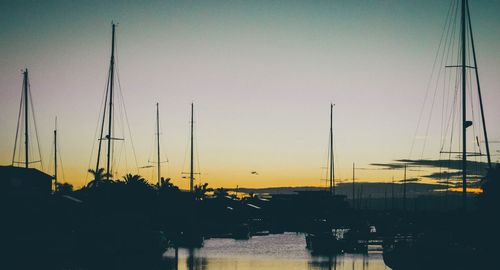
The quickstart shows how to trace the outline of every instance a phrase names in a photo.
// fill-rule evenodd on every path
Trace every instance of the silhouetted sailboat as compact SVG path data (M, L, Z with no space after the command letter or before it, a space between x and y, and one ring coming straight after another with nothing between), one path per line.
M319 220L314 220L310 231L306 235L306 247L316 253L334 253L342 251L344 244L342 231L338 231L337 229L332 229L331 225L325 220L321 219ZM329 191L329 197L330 205L335 202L334 156L333 137L333 110L334 104L330 104L330 118L329 141L328 169Z
M54 192L57 192L58 190L58 176L57 172L58 166L58 162L57 150L58 152L57 143L57 118L56 116L55 123L55 127L53 132L54 134L54 174L53 179L54 177Z
M437 232L433 234L429 232L421 234L417 237L397 236L392 240L384 242L384 248L383 257L386 264L393 269L471 269L475 267L477 262L477 249L463 243L463 234L465 230L454 235L451 233L447 236ZM462 204L461 218L464 218L467 210L467 181L468 175L467 156L482 156L482 153L472 153L467 151L467 129L474 123L468 119L467 108L467 90L468 86L467 69L474 69L481 115L482 132L484 136L488 168L491 168L491 160L480 85L479 81L478 66L476 57L468 0L461 0L460 31L460 46L458 59L462 63L445 67L450 68L460 68L460 74L456 89L461 89L461 151L440 151L444 153L461 155ZM405 209L406 193L406 185L404 186L404 194L403 209ZM470 59L470 50L472 54L473 65L468 64L466 60ZM406 163L405 165L405 184L406 184ZM467 262L473 267L467 266ZM460 223L456 226L461 228Z
M42 163L40 148L38 137L38 133L36 123L34 116L33 102L31 96L31 88L29 80L28 69L23 70L23 81L21 99L17 123L14 147L12 158L12 166L22 165L26 168L30 168L30 164L37 163L43 164ZM31 153L30 150L31 139L30 136L30 119L33 119L36 137L36 141L38 148L39 160L30 160ZM24 135L24 161L21 161L21 146L20 144L18 147L18 140L21 145L21 138L19 136L20 130ZM16 152L18 152L17 156L20 160L16 160ZM30 107L32 116L30 118Z
M105 103L105 107L103 115L98 149L96 167L96 172L99 168L102 140L106 139L108 145L107 150L106 177L108 181L111 175L110 166L112 147L112 131L113 109L113 99L114 77L114 71L115 59L114 55L115 51L115 25L113 22L112 27L112 34L111 57L110 62L108 82L108 86L106 95L106 99L109 99L108 116L109 114L108 127L108 134L104 139L102 136L104 131L104 127L106 116L106 101Z
M161 161L161 154L160 133L160 120L159 107L159 103L156 103L156 130L155 134L156 152L156 161L148 161L156 164L157 180L157 184L158 188L160 188L162 184L161 169L161 163L168 162L168 160L164 161ZM143 166L145 167L140 167L143 168L150 168L155 166Z
M189 220L187 225L173 240L177 247L187 247L191 248L196 247L200 247L203 245L204 239L200 226L200 222L196 222L196 216L192 215L188 215ZM188 173L182 171L182 174L189 174L189 191L194 200L194 175L200 173L195 173L194 156L194 103L191 103L190 128L190 167Z

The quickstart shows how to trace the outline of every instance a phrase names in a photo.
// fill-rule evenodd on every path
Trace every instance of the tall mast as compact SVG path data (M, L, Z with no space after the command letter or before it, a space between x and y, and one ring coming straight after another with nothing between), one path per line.
M191 103L191 116L190 129L191 127L190 134L190 147L191 145L190 154L190 192L193 192L194 176L194 146L193 139L194 131L193 133L194 123L194 105L195 104Z
M334 186L335 186L334 173L334 162L333 143L333 106L334 106L331 102L330 115L330 155L329 159L330 173L329 177L330 185L330 193L331 195L335 195L335 191Z
M486 147L488 166L489 170L490 169L492 168L490 151L486 125L484 113L480 83L479 77L477 60L476 55L473 35L469 8L468 1L466 2L467 16L468 24L470 37L473 56L475 73L476 81L477 85L478 95L480 106L482 123L484 136Z
M465 25L466 3L467 0L462 0L461 13L461 60L462 82L462 184L463 190L462 194L463 198L463 210L466 211L467 203L467 185L466 181L467 173L467 162L466 149L467 141L466 134L467 136L466 130L468 124L466 118L466 82L467 84L466 75L466 30Z
M156 104L157 109L156 113L157 123L157 161L158 162L157 167L157 174L158 187L160 187L161 172L160 163L160 142L159 135L160 137L159 124L159 103Z
M28 115L29 111L28 107L29 107L28 97L29 95L28 91L29 87L28 70L27 67L23 74L24 102L24 106L25 126L25 168L29 168L29 134L28 130L29 126L29 117Z
M107 171L106 179L109 180L111 174L110 171L110 165L112 149L112 129L113 107L113 97L114 75L114 70L115 36L115 25L113 22L112 27L112 41L111 52L110 67L109 90L109 110L108 131L107 138L108 142L107 149L107 164L106 173Z
M54 192L57 192L58 177L57 174L57 116L55 120L54 139Z

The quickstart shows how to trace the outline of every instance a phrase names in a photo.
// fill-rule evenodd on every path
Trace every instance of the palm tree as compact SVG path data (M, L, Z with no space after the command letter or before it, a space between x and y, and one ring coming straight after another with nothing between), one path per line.
M201 200L206 197L206 193L210 191L212 191L214 190L210 188L206 188L208 187L208 183L203 183L205 184L195 185L194 188L194 195L196 200Z
M228 192L222 187L220 188L218 188L214 190L214 195L217 197L224 197L228 195Z
M111 174L105 173L104 168L99 168L97 171L92 169L88 169L88 172L92 174L94 179L87 184L87 187L96 187L103 183L103 182L109 178L113 177L112 176Z
M171 178L167 178L161 177L160 180L160 188L163 188L170 189L175 187L175 185L171 182Z
M134 175L133 175L129 173L124 176L123 177L123 183L128 186L141 187L145 187L149 188L151 187L149 183L141 176L136 174Z

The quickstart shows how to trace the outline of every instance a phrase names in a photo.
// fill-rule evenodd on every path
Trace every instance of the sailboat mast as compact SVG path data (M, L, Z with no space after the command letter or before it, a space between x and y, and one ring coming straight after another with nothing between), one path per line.
M335 186L334 179L334 163L333 144L333 104L331 104L330 113L330 155L329 160L330 158L329 166L330 164L330 180L329 178L330 184L330 193L331 195L335 195L334 184Z
M57 192L58 177L57 174L57 116L55 120L54 139L54 192Z
M467 84L466 75L466 30L465 26L466 2L468 0L462 0L461 13L461 60L462 82L462 185L463 189L462 193L463 199L463 208L465 212L467 205L466 199L467 201L467 185L466 181L467 173L467 163L466 146L467 142L466 133L467 126L466 113L466 82Z
M160 137L159 124L159 103L156 104L157 110L156 109L157 127L157 163L157 174L158 187L160 187L161 172L160 163L160 140L159 135Z
M193 138L194 132L193 133L194 124L194 103L191 103L191 113L190 134L190 147L191 145L190 154L190 192L193 192L194 176L194 147Z
M475 73L476 81L477 85L478 95L480 106L481 116L484 136L486 148L487 156L488 168L491 169L492 167L490 151L489 146L489 142L488 138L486 125L483 106L481 90L479 77L477 60L476 56L475 47L472 29L471 22L469 6L467 0L466 5L467 17L470 36L471 46L473 57Z
M29 125L29 114L28 116L29 111L28 106L29 108L28 95L29 97L28 89L29 85L28 76L28 70L27 67L23 74L23 83L24 97L24 101L25 131L25 168L29 168L29 129L28 131Z
M113 22L112 27L112 42L111 51L110 68L109 91L109 112L108 129L107 140L108 138L107 153L107 170L106 168L107 173L106 177L108 181L111 175L110 168L111 155L112 149L112 129L113 107L113 98L114 76L114 56L115 50L114 52L115 46L115 25Z

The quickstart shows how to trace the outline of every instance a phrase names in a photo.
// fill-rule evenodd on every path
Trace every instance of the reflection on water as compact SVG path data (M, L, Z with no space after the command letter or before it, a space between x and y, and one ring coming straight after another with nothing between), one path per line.
M229 239L210 239L206 240L202 248L193 250L179 249L178 254L178 270L204 270L227 269L249 270L252 269L282 269L295 270L312 269L316 270L323 269L353 270L356 269L375 270L390 269L383 264L381 248L371 247L368 254L343 254L335 256L313 256L305 249L305 240L303 234L286 233L279 235L256 236L244 241ZM171 249L164 254L166 261L175 262L175 251ZM171 268L176 269L175 265Z

